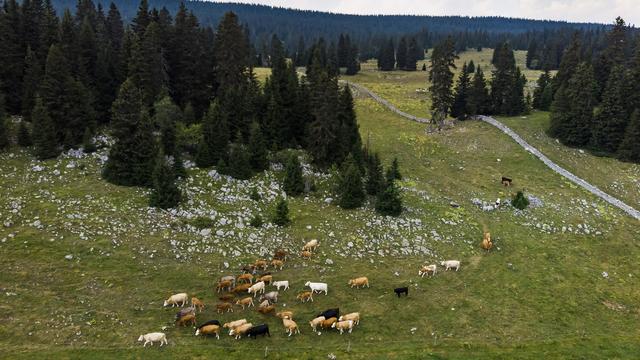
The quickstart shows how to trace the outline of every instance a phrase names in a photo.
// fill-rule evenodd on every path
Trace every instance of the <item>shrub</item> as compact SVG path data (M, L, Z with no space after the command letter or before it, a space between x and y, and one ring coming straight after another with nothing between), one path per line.
M249 196L251 200L256 201L262 200L261 199L261 197L257 189L257 188L253 187Z
M289 212L288 205L287 201L282 197L278 202L271 222L279 226L284 226L288 225L291 221L289 217Z
M522 191L518 191L512 201L512 206L520 210L523 210L529 206L529 201Z
M263 220L261 216L259 215L255 215L250 221L250 226L257 228L260 228L263 224Z
M189 224L200 230L203 229L207 228L211 228L215 226L215 221L209 218L205 217L197 217L189 221Z

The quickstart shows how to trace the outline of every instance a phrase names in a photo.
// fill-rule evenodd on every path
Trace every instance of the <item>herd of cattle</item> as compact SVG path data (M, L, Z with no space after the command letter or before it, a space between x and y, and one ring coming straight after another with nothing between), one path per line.
M289 290L289 280L274 281L272 273L266 271L271 267L282 270L288 254L282 250L277 250L271 262L261 259L242 268L242 274L236 277L232 275L221 277L216 286L216 293L227 292L218 296L220 301L215 307L218 314L234 312L234 305L244 310L254 306L262 315L273 314L282 320L283 328L289 336L301 333L292 311L275 312L280 290ZM196 326L196 313L204 310L205 304L196 297L189 298L188 293L180 293L171 296L162 303L164 307L181 307L175 318L176 326L181 327L189 325L196 327L195 336L214 336L219 339L221 330L226 329L229 335L239 340L242 336L255 339L258 335L271 336L267 324L254 325L245 319L240 319L222 324L217 320L210 320ZM342 315L337 307L317 314L309 323L313 331L336 329L341 335L346 331L350 333L360 323L360 312L355 312ZM313 301L313 294L318 293L328 294L328 283L306 281L305 285L308 289L297 294L296 299L303 303ZM161 346L169 343L165 334L158 331L139 336L138 341L145 345L159 342ZM304 245L301 256L308 259L318 246L318 240L312 240ZM353 288L369 287L369 280L366 276L348 280L348 285ZM421 266L418 276L435 276L437 269L436 264ZM440 262L446 270L460 270L460 261L455 260ZM408 297L409 287L394 288L395 294L399 297L403 294ZM267 285L274 286L278 290L266 292ZM260 294L257 308L253 300ZM248 296L235 298L243 293ZM185 308L190 299L191 305ZM259 276L258 270L263 271Z

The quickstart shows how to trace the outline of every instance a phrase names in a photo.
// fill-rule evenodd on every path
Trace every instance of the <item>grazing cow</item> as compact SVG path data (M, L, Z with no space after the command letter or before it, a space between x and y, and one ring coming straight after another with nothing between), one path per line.
M264 293L265 289L265 283L260 281L261 282L258 282L253 285L247 290L249 294L253 293L254 294L253 297L255 297L256 296L258 292Z
M205 306L203 302L199 299L196 297L192 297L191 301L192 307L194 307L198 308L199 312L202 312Z
M322 322L326 320L324 316L319 316L310 321L309 323L314 332L315 332L317 327L322 324Z
M265 294L260 297L260 300L266 299L272 303L277 303L279 292L277 291L273 291Z
M435 276L435 275L437 271L437 267L435 264L431 264L433 265L423 266L419 271L419 276L423 277L426 275L428 275Z
M481 246L484 250L488 251L492 248L493 244L492 245L491 237L489 232L486 232L484 235L483 242L482 240Z
M338 317L338 321L341 321L339 322L350 320L354 322L354 325L359 325L360 315L359 311L354 313L350 313L346 315Z
M219 339L220 327L219 325L215 325L211 324L213 325L207 325L197 329L195 333L195 336L203 335L206 336L208 335L211 336L215 335L217 339Z
M261 281L266 283L269 284L272 282L273 278L273 276L269 274L268 275L264 275L258 278L258 281Z
M293 319L293 312L291 311L284 311L276 313L276 316L282 319Z
M184 316L191 313L195 314L196 309L192 306L190 307L185 308L181 309L177 314L176 312L176 321L183 317Z
M152 347L154 342L160 342L160 346L163 346L163 344L168 345L168 342L165 334L160 332L155 332L153 333L148 333L139 337L138 340L140 342L144 341L144 343L143 347L147 347L145 346L150 343Z
M236 301L236 305L238 305L242 306L243 311L244 310L246 306L247 307L255 306L252 297L246 297L242 299Z
M283 327L284 325L286 331L289 335L288 334L289 337L295 333L300 333L300 330L296 322L292 320L287 318L283 318Z
M275 305L270 305L266 306L258 307L257 311L264 315L275 311Z
M365 287L369 287L369 282L367 277L361 277L357 278L349 280L348 285L352 286L351 287L352 289L355 285L356 288L367 286Z
M304 302L313 301L313 292L311 291L306 291L297 295L296 299L301 300L301 302Z
M240 319L235 321L229 322L224 324L223 327L224 328L232 329L238 327L242 325L247 324L247 320L245 319Z
M241 338L241 336L246 334L248 330L252 328L254 326L250 323L246 323L241 325L240 325L231 329L229 333L230 336L235 336L236 341L237 340Z
M276 281L272 282L272 285L276 287L278 291L281 287L283 287L285 291L289 289L289 281Z
M271 262L271 265L276 269L282 270L284 265L284 262L281 260L277 259L273 259Z
M446 260L448 261L443 261L442 260L441 265L445 267L445 271L447 271L450 269L455 269L455 271L458 271L460 267L460 261L456 260Z
M335 322L332 324L332 328L334 328L340 331L340 335L341 334L346 330L350 333L351 333L353 328L354 322L351 320L347 320L345 321Z
M339 308L335 308L333 309L329 309L317 315L317 317L323 316L326 320L327 319L334 317L338 318L340 315L340 313Z
M405 296L408 296L408 287L402 287L398 288L395 288L394 291L398 297L401 297L401 294L405 294Z
M185 293L178 293L180 294L175 294L171 296L166 300L164 302L163 306L165 307L171 305L171 307L179 306L182 307L188 302L188 295Z
M333 324L334 324L337 322L337 318L336 317L332 317L325 320L321 323L321 328L324 329L328 329L332 328Z
M189 323L193 326L197 325L196 324L196 317L194 313L190 313L183 316L179 319L177 320L176 325L177 326L185 326Z
M248 273L247 273L239 276L238 275L237 281L240 282L247 282L252 283L254 278L252 274Z
M502 178L501 182L503 186L508 187L512 185L512 179L507 177L502 177Z
M265 336L266 335L270 336L269 328L267 324L262 324L253 327L249 329L246 333L247 336L251 338L252 337L255 339L259 335Z
M224 280L226 281L221 281L217 284L216 289L217 292L220 292L226 290L224 289L230 290L233 284L233 282L228 280Z
M205 326L210 325L216 325L220 326L221 325L219 321L217 320L211 320L197 326L197 329L199 329Z
M310 259L312 255L313 254L309 251L302 251L301 254L302 258L306 260Z
M237 286L232 290L232 293L238 294L241 293L246 293L248 289L253 285L251 284L241 284Z
M305 286L309 287L312 291L313 292L317 292L319 293L324 291L326 296L328 293L328 285L325 283L318 283L306 281Z
M236 282L235 276L231 275L227 275L229 276L223 276L220 280L220 282L229 281L235 286L235 280Z
M266 270L268 266L268 264L267 260L261 259L259 259L255 261L253 265L256 268L261 268L264 270Z
M220 313L224 313L225 311L229 312L233 312L233 306L231 303L227 302L223 303L221 303L216 305L217 312Z
M308 251L312 252L317 248L319 244L318 240L314 239L305 244L302 249L304 251Z
M273 258L277 260L286 261L287 252L282 249L278 249L275 253L273 257Z
M269 300L265 300L261 302L258 307L265 307L271 305L270 301Z
M255 274L257 272L256 270L256 266L252 264L250 264L242 267L242 271L245 273Z

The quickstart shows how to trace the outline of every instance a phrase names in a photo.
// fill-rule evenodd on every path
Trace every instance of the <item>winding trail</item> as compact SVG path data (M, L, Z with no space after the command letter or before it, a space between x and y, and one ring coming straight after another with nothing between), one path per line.
M516 133L508 127L499 121L489 116L477 116L478 119L497 128L509 136L527 151L539 159L553 171L567 179L610 204L619 208L634 218L640 221L640 212L622 201L610 195L558 165L551 160L541 152L529 144ZM359 84L346 82L351 86L368 95L376 101L395 113L410 120L421 123L429 123L428 119L417 117L406 113L398 109L388 101L382 98L365 87Z

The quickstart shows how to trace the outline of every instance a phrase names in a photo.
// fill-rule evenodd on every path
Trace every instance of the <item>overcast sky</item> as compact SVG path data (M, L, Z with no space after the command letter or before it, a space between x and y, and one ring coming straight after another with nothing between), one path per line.
M629 23L640 24L640 0L476 0L472 1L464 0L248 0L230 0L234 2L251 3L257 3L274 6L355 14L402 14L435 15L502 16L510 17L563 20L575 22L587 22L612 23L617 16L621 16Z

